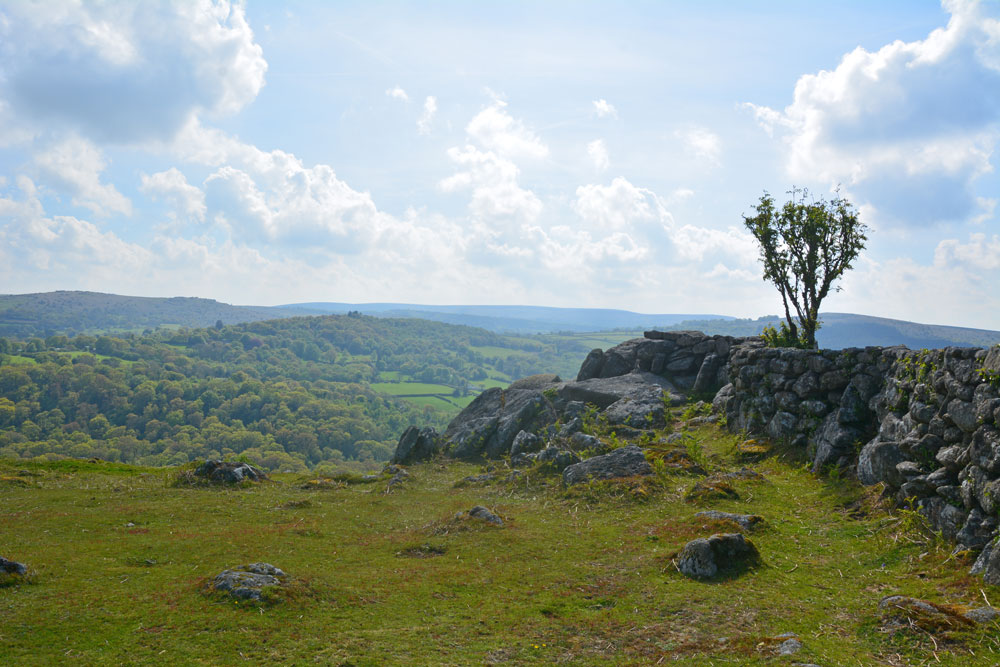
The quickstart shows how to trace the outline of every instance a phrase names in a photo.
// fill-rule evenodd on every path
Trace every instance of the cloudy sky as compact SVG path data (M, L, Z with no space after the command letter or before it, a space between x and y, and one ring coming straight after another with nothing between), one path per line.
M625 308L645 312L699 312L751 317L779 312L778 292L762 281L755 247L741 222L765 189L782 199L793 184L827 197L838 183L872 229L868 250L823 309L1000 330L1000 0L775 2L315 2L75 2L0 0L0 293L80 289L149 296L204 296L242 305L318 301L508 304Z

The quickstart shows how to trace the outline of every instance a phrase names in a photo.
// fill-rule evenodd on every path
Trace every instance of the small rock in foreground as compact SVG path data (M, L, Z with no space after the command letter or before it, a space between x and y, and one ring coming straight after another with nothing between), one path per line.
M217 591L228 592L233 598L260 601L265 589L279 587L287 577L286 573L269 563L258 562L223 571L215 577L212 583L212 588Z
M710 538L698 538L685 545L678 556L677 567L682 574L695 579L709 579L724 573L736 574L760 563L760 556L755 546L740 533L713 534Z
M714 510L698 512L695 517L718 521L728 521L734 523L744 530L750 531L763 522L763 518L758 515L751 515L731 513Z
M504 524L503 520L484 506L475 506L467 512L467 516L498 526L503 526Z
M28 572L28 568L25 564L4 558L0 556L0 574L6 574L20 576L26 576Z

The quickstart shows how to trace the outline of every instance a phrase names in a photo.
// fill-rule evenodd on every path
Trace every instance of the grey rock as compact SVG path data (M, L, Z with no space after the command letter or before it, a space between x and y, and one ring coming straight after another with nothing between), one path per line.
M664 393L670 394L671 400L677 400L682 403L686 400L669 380L646 371L610 378L598 378L577 382L567 383L559 388L559 395L569 401L577 401L594 404L599 409L603 410L620 400L627 398L637 401L645 401L655 397L661 399Z
M896 469L897 464L904 460L904 455L896 443L892 442L885 442L875 439L865 445L860 454L857 466L857 473L858 479L862 484L870 486L884 481L891 486L898 487L903 481Z
M794 435L797 422L797 417L789 412L777 411L770 421L767 427L767 432L770 437L775 440L784 440L789 438Z
M713 534L710 538L698 538L687 543L678 555L677 566L682 574L695 579L709 579L721 574L739 572L759 563L759 554L755 546L740 533Z
M0 573L10 574L14 575L23 576L27 575L28 571L28 567L24 564L19 562L0 557Z
M580 432L583 427L583 423L581 417L573 417L559 429L558 437L564 438L568 438L574 434Z
M955 399L948 403L947 409L947 413L956 426L968 433L972 433L976 429L977 423L975 406L971 402Z
M476 506L467 511L468 516L496 526L503 526L504 524L503 520L497 515L485 507L483 506Z
M780 644L777 649L777 654L780 656L790 656L799 652L803 647L802 642L796 638L792 637L787 639Z
M942 535L946 540L953 541L966 520L967 512L952 505L939 496L920 499L918 503L918 509L928 520L932 527L941 531Z
M267 475L260 469L248 463L235 461L208 460L197 467L194 472L195 476L203 477L213 482L220 483L234 484L246 481L256 482L268 479Z
M617 348L613 348L605 353L600 375L601 378L609 378L624 375L633 370L634 366L634 360L626 358L618 352Z
M580 462L580 457L571 451L554 447L548 447L537 454L536 461L543 463L551 468L561 472L569 466Z
M520 454L540 451L544 446L544 439L537 435L523 430L518 433L513 442L510 450L512 458Z
M967 448L957 445L940 449L935 456L936 460L950 470L957 471L965 467L969 462L969 458Z
M268 563L253 563L236 568L223 571L213 579L212 586L214 590L226 592L234 598L260 601L265 589L280 586L287 575L280 569Z
M714 510L697 512L694 516L718 521L731 521L746 531L750 531L763 522L763 518L758 515L752 515L731 513Z
M903 461L896 464L896 470L902 477L907 479L921 475L923 472L921 469L920 465L913 461Z
M401 435L391 462L407 465L420 461L428 460L441 451L442 447L442 441L435 429L429 427L421 428L411 426Z
M1000 611L992 607L978 607L966 611L962 614L965 618L977 624L983 624L992 622L1000 618Z
M997 530L997 518L993 516L986 516L979 508L973 508L969 513L965 523L955 537L956 542L968 549L977 550L983 549L995 535Z
M522 431L535 432L556 421L557 416L551 404L543 393L548 387L561 385L551 380L556 376L541 376L541 379L527 378L511 385L506 391L494 387L483 392L450 423L444 435L449 456L460 459L497 458L509 453L515 437Z
M576 451L600 449L602 446L601 441L595 436L583 433L575 433L570 439L570 443Z
M565 485L569 486L590 480L600 480L639 475L650 475L653 471L640 448L634 445L630 445L615 450L607 454L590 458L583 461L567 467L563 472L563 481Z
M576 379L580 381L586 380L600 376L602 367L604 362L604 352L599 348L593 350L589 353L581 366Z

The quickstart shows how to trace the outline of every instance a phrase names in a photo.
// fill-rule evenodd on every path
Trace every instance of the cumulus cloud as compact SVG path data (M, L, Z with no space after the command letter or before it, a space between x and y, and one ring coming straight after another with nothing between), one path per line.
M448 149L448 155L461 171L441 181L440 186L444 192L454 192L468 189L473 192L468 210L478 218L514 218L518 220L534 221L542 211L542 203L534 193L519 186L518 181L520 171L512 160L503 158L491 151L483 151L470 144L462 148L455 147Z
M1000 269L1000 236L995 234L990 237L983 233L977 233L971 235L968 243L962 243L955 239L947 239L940 242L935 251L934 260L935 266L970 269L982 271L995 271Z
M541 140L518 119L513 118L506 110L507 103L495 98L492 104L477 114L468 124L466 128L467 135L486 149L492 151L505 158L543 158L549 155L549 149Z
M638 222L657 221L668 227L672 219L663 202L653 191L635 186L623 177L617 177L607 186L596 184L584 185L577 188L573 210L584 220L601 228L620 229L628 228Z
M130 215L132 209L130 200L122 195L113 185L100 183L100 176L108 164L99 150L90 142L78 137L74 137L53 145L35 155L34 164L38 170L42 181L70 194L74 205L87 207L97 215L104 216L114 212Z
M247 22L243 5L214 0L142 2L138 3L90 3L60 2L46 3L43 11L33 3L13 3L6 6L7 21L0 22L0 72L0 96L18 125L34 132L64 128L99 142L139 142L172 137L192 116L233 114L255 98L264 83L267 64Z
M398 85L394 87L385 91L386 95L393 99L399 100L405 102L409 100L409 96L404 89L403 89Z
M433 96L428 96L425 100L423 108L423 112L417 122L418 133L422 135L430 134L432 123L437 111L437 99Z
M611 104L602 98L603 99L595 100L592 102L594 109L594 113L600 118L611 118L618 119L618 114L616 108Z
M596 170L602 171L606 170L610 164L608 150L603 140L599 139L587 143L587 154Z
M703 127L693 127L676 131L675 136L681 140L685 151L689 156L698 161L713 166L719 166L722 147L721 140L718 135Z
M796 181L840 183L888 218L917 224L969 217L976 209L975 179L993 169L992 160L1000 133L1000 5L974 0L946 0L944 6L952 14L946 27L935 30L925 39L912 42L895 41L872 53L860 47L845 55L836 69L802 76L796 84L792 103L782 111L748 104L766 131L779 135L787 145L787 170Z
M175 219L179 217L201 221L205 219L206 208L204 192L198 188L189 184L185 176L175 166L170 169L150 175L142 174L140 190L155 199L166 201L172 208L171 214Z

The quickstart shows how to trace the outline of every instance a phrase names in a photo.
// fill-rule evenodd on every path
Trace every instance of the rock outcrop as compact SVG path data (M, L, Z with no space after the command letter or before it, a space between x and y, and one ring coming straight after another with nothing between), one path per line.
M740 533L714 534L707 538L698 538L687 543L677 557L677 568L683 575L696 579L709 579L721 575L730 575L737 574L759 563L760 557L756 547Z
M565 468L562 476L564 485L570 486L583 482L652 474L653 470L642 451L637 445L630 445L615 450L607 454L593 457Z
M267 590L278 588L288 578L284 571L268 563L258 562L223 571L212 580L211 589L227 593L232 597L238 600L251 600L258 601L262 600Z
M429 427L421 428L412 425L401 436L391 463L409 465L416 462L428 460L440 452L442 445L441 438L435 430Z
M216 483L231 484L236 484L244 482L258 482L268 479L267 475L260 469L248 463L235 461L207 460L194 470L194 475Z

